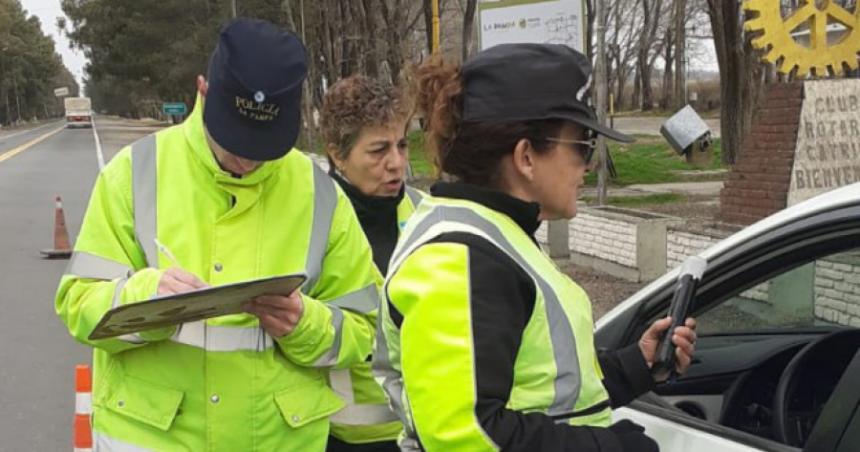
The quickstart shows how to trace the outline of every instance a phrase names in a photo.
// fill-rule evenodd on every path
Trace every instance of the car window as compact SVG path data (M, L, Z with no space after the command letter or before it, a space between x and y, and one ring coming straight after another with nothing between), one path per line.
M822 326L847 326L860 327L860 248L849 251L832 254L775 276L753 287L735 294L698 317L698 334L721 334L769 330L782 330L794 328Z

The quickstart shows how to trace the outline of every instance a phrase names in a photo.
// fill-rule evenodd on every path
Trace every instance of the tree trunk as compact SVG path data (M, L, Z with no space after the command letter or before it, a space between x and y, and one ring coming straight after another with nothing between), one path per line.
M335 80L337 72L337 65L336 60L335 47L328 23L330 11L327 7L329 2L325 1L323 5L315 5L319 13L318 33L315 33L321 37L320 44L321 44L324 63L322 74L329 84Z
M371 0L362 0L361 5L364 21L364 30L361 31L366 34L366 49L369 54L365 54L365 69L368 76L375 78L379 78L379 61L383 54L380 50L380 46L385 42L377 38L371 31L377 28L378 23L374 18L374 9Z
M667 27L665 37L666 43L664 51L664 59L665 63L663 76L662 89L662 98L660 103L661 109L668 110L674 106L674 101L676 98L673 94L673 81L674 75L672 66L673 60L673 50L675 50L673 43L675 38L672 27Z
M309 59L308 64L308 73L303 87L302 104L305 139L305 150L311 152L316 150L315 124L313 119L313 104L314 100L312 95L316 81L316 69L317 59ZM301 28L297 27L297 23L292 9L290 0L283 0L282 7L287 23L291 30L300 35L311 55L316 53L312 50L314 46L311 42L308 42L304 32L306 23L302 22ZM299 11L300 19L304 19L304 11Z
M688 103L686 92L686 65L687 67L685 16L686 16L686 6L687 0L675 0L674 10L675 56L675 91L674 96L676 109L680 109Z
M640 0L643 16L643 29L641 35L637 61L641 85L640 89L642 99L641 108L644 112L653 109L653 93L651 82L652 65L649 58L651 48L655 40L656 33L659 20L658 16L661 10L662 0L644 0Z
M462 48L462 61L467 61L472 38L477 2L477 0L467 0L463 25Z
M633 88L632 98L631 99L631 105L634 109L641 108L641 84L642 86L640 70L638 64L635 69Z
M339 63L338 79L347 77L352 73L351 66L354 61L354 56L350 44L350 38L351 22L347 13L346 1L338 1L338 20L331 24L332 32L339 36L340 58ZM338 31L336 33L334 28L337 27ZM332 80L332 84L338 80Z
M708 0L708 5L720 73L722 106L721 113L722 162L726 164L734 164L739 156L743 139L750 127L755 105L762 86L763 71L748 40L744 40L742 32L743 21L739 9L739 3L719 0Z
M615 100L616 110L620 111L625 108L624 96L626 87L627 75L625 71L618 70L616 90L616 95Z
M649 111L653 109L653 91L651 83L651 69L647 63L647 57L639 59L640 82L641 106L642 111ZM643 51L647 53L647 49Z
M385 0L379 0L383 21L385 24L386 30L384 34L386 41L386 59L390 72L390 77L392 82L397 80L404 64L403 48L403 44L409 31L409 27L406 23L406 6L399 1L390 7Z

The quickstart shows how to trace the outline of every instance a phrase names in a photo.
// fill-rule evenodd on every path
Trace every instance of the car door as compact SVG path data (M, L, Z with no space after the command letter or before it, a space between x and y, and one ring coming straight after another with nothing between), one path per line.
M765 424L759 432L754 425L744 429L726 424L724 403L737 397L730 392L738 386L738 381L766 360L787 360L803 346L831 329L841 327L838 320L829 323L822 316L826 305L820 303L814 292L823 263L847 257L859 260L856 272L860 272L860 207L853 204L805 216L765 231L718 253L702 253L709 263L698 290L692 313L699 318L699 338L696 355L688 374L673 384L659 385L655 391L661 396L647 400L640 400L615 412L616 418L629 418L645 426L649 434L659 441L662 451L798 451L772 439ZM596 342L599 348L616 349L635 342L649 324L667 313L677 271L652 284L610 313L597 325ZM847 414L832 414L830 422L850 422ZM749 321L756 318L755 309L759 309L759 323ZM676 407L682 407L695 416L680 412ZM767 404L759 404L765 418ZM724 328L743 324L743 328ZM851 277L860 280L860 274Z

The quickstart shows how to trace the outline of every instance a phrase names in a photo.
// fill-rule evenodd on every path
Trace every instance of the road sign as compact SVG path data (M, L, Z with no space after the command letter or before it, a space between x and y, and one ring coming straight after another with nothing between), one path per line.
M545 43L564 44L584 53L585 31L585 2L581 0L483 0L478 3L480 48L484 50L497 44L512 43Z
M185 103L181 102L176 102L172 103L163 103L162 110L165 115L187 115L187 108Z
M69 95L69 91L68 87L59 87L54 90L54 93L56 97L60 97L67 96Z

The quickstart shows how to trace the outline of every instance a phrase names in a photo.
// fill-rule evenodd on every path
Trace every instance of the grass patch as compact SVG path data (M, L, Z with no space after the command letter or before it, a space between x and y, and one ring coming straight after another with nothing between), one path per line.
M671 204L688 201L685 195L673 193L666 193L664 194L656 194L640 196L622 196L616 197L610 196L607 200L608 205L619 207L634 208L645 206ZM583 197L582 199L590 205L596 204L597 198L593 197Z
M685 159L674 151L662 137L638 137L635 143L624 145L616 143L610 143L610 151L618 176L611 184L621 186L636 184L647 184L677 182L684 180L678 172L700 169L705 170L714 170L723 168L721 161L721 141L717 138L712 145L712 158L710 164L703 168L695 168L686 163ZM597 175L595 171L586 176L586 185L593 186L597 185Z
M610 142L610 150L618 175L616 180L611 181L611 185L620 186L635 184L643 184L677 182L686 180L678 171L698 169L687 164L684 158L676 153L662 137L646 136L637 136L637 141L629 146ZM410 154L410 161L414 176L421 178L433 177L434 169L424 150L424 134L420 131L411 131L408 135ZM724 168L721 161L721 142L717 138L712 145L712 162L703 170L712 170ZM590 173L585 180L587 185L596 186L597 173Z
M429 160L424 148L424 135L422 131L418 130L409 132L408 136L409 156L410 163L414 177L432 177L434 170L432 163Z

